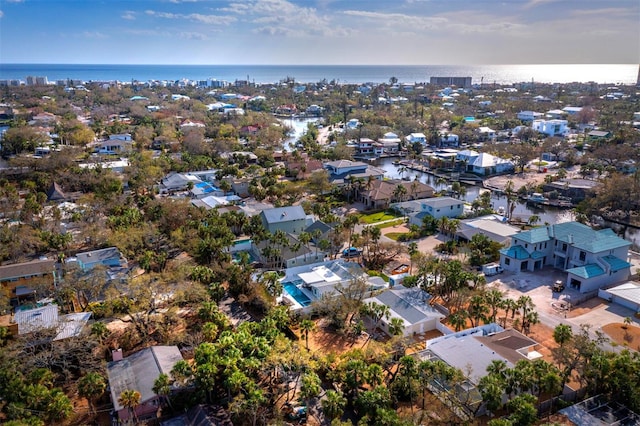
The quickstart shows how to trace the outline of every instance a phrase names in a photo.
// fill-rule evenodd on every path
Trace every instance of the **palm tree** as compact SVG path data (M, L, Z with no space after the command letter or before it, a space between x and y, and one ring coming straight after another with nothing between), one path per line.
M308 340L309 336L309 333L314 330L315 330L315 324L312 320L306 319L305 319L301 321L300 326L301 331L305 339L306 347L307 350L309 350Z
M468 316L466 311L459 311L449 316L449 324L454 327L455 332L459 331L465 327Z
M395 189L393 193L394 200L397 202L401 202L405 200L404 199L408 192L406 188L402 185L398 184Z
M418 246L417 242L413 241L409 243L408 248L408 253L410 256L410 269L409 274L411 275L412 273L414 257L419 253Z
M347 400L344 396L340 391L329 390L325 393L325 397L322 399L321 404L324 415L330 420L340 417L344 412L346 406Z
M158 376L154 383L152 390L155 394L162 397L166 402L169 406L172 411L174 411L169 397L171 389L171 385L170 380L168 375L163 373Z
M571 327L566 324L560 324L555 327L553 334L554 341L559 344L562 349L564 344L571 340L573 336Z
M46 407L46 416L51 422L51 424L55 424L55 422L69 418L73 412L73 405L69 398L59 389L55 388L51 392L48 399L49 401Z
M95 413L94 400L103 394L106 389L106 382L103 376L98 373L89 372L78 381L78 392L80 396L86 398L89 404L92 413Z
M137 423L137 417L135 413L135 408L140 404L141 400L141 393L135 390L127 389L122 391L118 399L118 403L123 407L128 409L130 419L133 418L135 423Z
M404 321L403 319L396 317L392 317L388 325L388 329L390 334L393 336L399 336L403 334L405 326Z

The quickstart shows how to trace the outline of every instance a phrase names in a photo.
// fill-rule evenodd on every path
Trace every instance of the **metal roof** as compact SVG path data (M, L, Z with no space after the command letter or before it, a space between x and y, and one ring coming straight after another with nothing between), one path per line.
M366 299L366 302L373 302L385 305L389 307L391 311L391 316L396 316L401 318L409 325L414 325L432 318L443 318L444 316L428 304L429 294L417 288L400 288L388 290L372 298Z
M579 249L592 253L597 253L631 245L631 243L616 235L614 231L610 229L605 229L597 231L586 225L576 222L568 222L564 223L535 228L529 231L519 233L519 234L513 238L532 244L548 241L555 239L571 245Z
M107 372L112 399L116 412L124 408L118 401L119 397L124 390L137 390L141 395L140 403L153 399L156 395L152 390L155 380L162 374L170 374L171 370L176 363L183 359L181 354L177 346L155 346L141 350L121 360L108 363L107 368Z
M595 264L588 264L583 266L568 269L567 272L568 273L587 279L602 275L606 272L599 265Z
M114 259L121 259L121 254L116 247L110 247L103 249L97 250L79 253L76 256L77 260L83 264L89 264L99 262L103 262L107 260Z
M522 246L516 245L517 246L512 246L508 248L500 249L500 253L508 257L515 259L523 260L524 259L528 259L530 256L526 249Z
M624 269L632 267L630 263L612 255L608 255L603 257L602 256L602 260L606 262L610 267L613 272L617 272Z
M271 224L287 222L297 220L304 220L306 217L304 210L301 206L288 206L286 207L281 207L264 210L263 209L262 214L267 223Z
M640 284L632 282L628 282L612 288L606 290L606 292L628 301L630 301L640 305Z

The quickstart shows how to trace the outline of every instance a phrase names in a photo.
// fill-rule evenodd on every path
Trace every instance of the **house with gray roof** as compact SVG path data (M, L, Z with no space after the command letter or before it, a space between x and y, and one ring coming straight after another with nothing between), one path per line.
M399 287L390 289L370 298L364 300L363 303L367 303L372 302L389 307L390 313L387 318L383 318L380 322L380 328L390 336L389 328L392 318L397 318L401 319L404 325L403 334L405 336L424 333L428 331L435 330L437 326L437 322L444 318L445 316L427 303L431 297L429 294L417 287L409 288L398 286Z
M421 226L424 217L428 215L438 220L443 217L454 218L461 216L464 212L464 202L460 200L450 197L432 197L434 198L422 199L392 204L391 207L409 216L409 223Z
M107 373L112 402L120 420L127 421L130 416L129 410L118 401L122 392L126 390L136 390L141 394L140 403L135 409L135 414L139 421L156 418L160 405L160 397L153 392L154 381L162 374L170 375L171 371L177 362L184 360L177 346L154 346L142 350L120 360L107 363Z
M617 236L612 229L595 230L579 222L568 222L559 224L544 226L514 235L510 247L500 250L500 264L504 270L514 272L539 270L548 265L567 272L566 285L583 293L593 292L602 287L629 279L630 267L628 251L632 243Z
M26 297L32 295L35 291L30 287L36 283L49 282L52 286L58 278L56 270L56 260L45 258L21 263L4 265L0 266L0 288L10 294L11 298L19 299L22 296Z
M110 247L108 248L102 249L79 253L76 255L76 259L80 268L85 272L90 270L99 265L102 265L108 267L122 267L127 261L116 247Z
M513 329L504 329L497 324L491 323L438 337L426 341L426 349L417 353L417 357L422 360L441 361L462 371L466 377L465 382L454 384L455 388L451 388L451 384L445 382L431 383L431 387L438 392L446 391L457 395L461 402L461 406L469 417L483 415L486 411L482 405L482 398L476 387L482 377L487 374L487 367L494 361L501 361L505 363L507 368L513 368L519 360L533 361L542 357L539 344L534 340Z
M50 304L31 309L18 309L12 317L7 316L3 318L10 318L8 322L0 323L0 326L6 326L11 335L23 335L35 332L49 330L53 332L53 341L61 340L77 336L81 333L91 316L91 313L87 312L75 313L63 315L59 315L59 306L54 304Z
M272 234L279 230L296 235L302 232L312 223L312 219L308 218L302 207L298 205L298 206L277 207L263 210L260 214L264 228Z

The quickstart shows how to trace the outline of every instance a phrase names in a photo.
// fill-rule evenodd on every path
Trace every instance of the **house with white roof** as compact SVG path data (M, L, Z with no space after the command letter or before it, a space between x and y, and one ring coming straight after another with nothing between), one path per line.
M425 136L424 133L410 133L409 135L405 137L405 139L408 143L412 144L417 142L422 144L425 145L427 141Z
M463 241L470 241L474 235L479 234L483 235L493 241L504 245L510 243L512 236L520 232L520 228L508 224L505 217L496 214L468 219L460 220L458 230L455 237Z
M440 146L442 147L446 146L449 147L455 147L459 145L459 136L456 134L450 133L446 131L440 131L439 134Z
M394 317L402 320L404 326L403 331L403 336L409 336L435 330L439 321L445 317L445 316L434 308L428 303L431 296L427 293L418 287L408 288L401 286L397 286L374 296L363 300L363 304L371 302L389 307L389 316L381 319L379 326L386 334L391 335L389 331L389 325Z
M511 246L500 251L500 263L503 270L515 272L539 270L546 266L551 266L567 273L566 285L583 293L593 292L602 287L628 279L631 265L628 260L628 252L631 242L618 237L612 229L595 230L578 222L569 222L535 228L512 236Z
M52 330L55 334L53 341L61 340L77 336L81 333L91 316L90 312L75 313L63 315L59 315L59 306L54 304L48 304L32 309L25 309L17 310L8 324L0 324L6 326L12 335L23 335L39 331L48 330Z
M568 120L554 119L552 120L534 120L532 123L532 129L536 131L547 135L548 136L565 136L569 133Z
M521 111L517 113L517 118L522 121L532 121L536 119L540 119L544 117L543 113L536 112L527 110L528 111Z
M287 302L293 310L304 310L314 301L324 297L334 297L337 293L335 289L339 286L346 288L356 279L364 280L367 284L369 292L386 288L387 284L379 277L370 277L357 262L349 262L343 259L329 261L310 264L302 266L287 268L285 277L281 280L284 290L280 299Z
M477 151L469 150L464 150L457 153L456 157L456 161L464 164L464 171L474 173L483 176L506 173L513 171L516 168L512 161L508 160L486 153L478 153Z
M485 126L483 126L478 128L477 133L478 131L479 139L482 140L495 140L496 136L496 134L495 130Z
M582 111L583 108L581 107L567 106L562 109L562 110L568 114L571 115L575 115Z
M629 309L636 313L640 313L640 282L629 281L608 289L600 289L598 295L601 298Z

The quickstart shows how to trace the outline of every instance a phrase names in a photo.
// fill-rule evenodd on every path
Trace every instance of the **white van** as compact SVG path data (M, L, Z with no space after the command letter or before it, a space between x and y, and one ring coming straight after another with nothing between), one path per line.
M482 266L482 272L483 272L485 276L491 276L499 274L503 272L504 272L502 267L501 267L499 263L490 263Z

